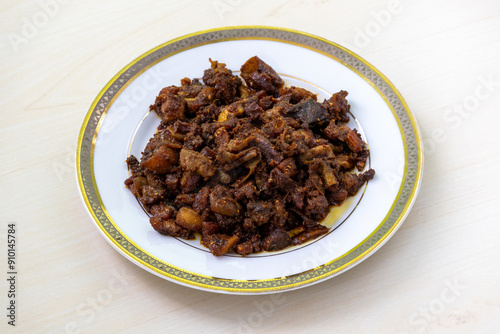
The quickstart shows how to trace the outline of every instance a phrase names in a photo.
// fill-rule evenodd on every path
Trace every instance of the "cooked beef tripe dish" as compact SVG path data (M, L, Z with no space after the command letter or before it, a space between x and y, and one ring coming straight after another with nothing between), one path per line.
M317 102L317 95L303 88L286 86L278 74L266 63L255 56L246 61L241 68L241 78L233 74L224 64L210 59L211 67L205 71L202 79L181 79L181 86L164 87L149 110L156 112L161 119L157 132L149 141L139 161L133 154L126 160L132 175L124 182L149 214L152 227L161 234L192 240L197 232L201 235L201 243L218 257L230 251L242 255L246 255L263 251L275 251L304 243L327 233L329 229L321 224L333 206L341 205L349 196L355 195L365 182L373 178L376 172L366 167L369 150L357 130L348 128L350 106L346 100L347 92L342 90L322 102Z

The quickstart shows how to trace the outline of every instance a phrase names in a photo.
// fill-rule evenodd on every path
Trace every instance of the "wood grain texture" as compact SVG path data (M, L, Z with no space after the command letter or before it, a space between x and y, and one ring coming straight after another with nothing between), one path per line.
M499 225L500 153L498 138L500 94L500 2L492 0L470 1L373 1L145 1L21 1L5 0L0 3L0 166L0 275L6 272L6 226L9 221L18 223L18 313L16 330L25 333L320 333L495 333L500 331L500 270ZM356 52L384 73L402 93L419 122L426 149L423 185L413 210L395 236L368 260L341 275L320 284L274 296L231 296L193 290L161 279L128 262L101 237L82 204L76 182L74 160L77 135L90 104L105 84L122 68L144 52L172 38L205 29L233 25L269 25L300 30L332 40ZM0 282L0 308L5 310L7 285L3 277ZM0 333L13 331L2 314ZM393 7L397 13L384 16ZM37 23L30 32L28 25Z

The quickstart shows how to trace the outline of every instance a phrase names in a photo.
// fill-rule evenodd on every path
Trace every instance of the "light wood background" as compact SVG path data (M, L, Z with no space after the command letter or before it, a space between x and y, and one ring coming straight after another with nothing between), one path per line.
M14 332L7 324L7 222L17 223L18 271L16 332L30 333L448 333L500 333L500 147L500 2L491 0L392 1L253 1L231 0L203 1L84 1L60 0L24 1L4 0L0 1L0 305L0 333ZM206 29L233 25L269 25L300 30L332 40L354 51L378 68L399 88L417 118L426 146L423 184L415 206L401 228L389 242L362 264L321 284L273 296L232 296L194 290L166 281L139 268L115 251L99 234L80 199L75 174L75 152L78 130L91 103L104 85L126 64L155 46L182 35Z

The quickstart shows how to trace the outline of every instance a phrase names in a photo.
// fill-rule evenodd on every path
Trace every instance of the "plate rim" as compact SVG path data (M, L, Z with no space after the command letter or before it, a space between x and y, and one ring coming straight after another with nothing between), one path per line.
M92 103L83 121L78 137L76 157L76 174L81 197L91 218L107 241L124 256L133 263L156 275L182 285L207 291L238 294L258 294L293 290L320 282L337 275L355 266L376 252L397 230L403 223L415 201L422 182L423 168L423 143L416 119L401 94L385 75L361 57L341 45L318 36L300 31L284 28L265 26L231 26L219 28L203 30L178 37L161 44L137 57L120 70L100 91ZM339 62L357 74L372 86L386 102L398 124L402 136L405 155L405 164L401 186L388 213L372 233L344 254L308 271L315 272L346 257L370 240L388 220L401 196L408 178L409 155L406 134L397 113L386 96L370 79L348 63L322 50L306 44L273 37L273 33L301 37L310 42L318 41L331 46L360 62L379 77L395 95L403 107L404 115L408 117L411 132L415 138L416 154L416 162L415 178L400 213L387 231L377 239L375 243L347 262L324 273L308 277L304 272L289 276L266 279L250 280L223 279L190 272L167 263L142 249L120 230L106 210L100 197L93 170L93 158L96 139L107 112L115 100L127 86L145 71L161 61L175 54L207 44L233 40L271 40L303 47L322 54ZM142 60L160 50L175 43L211 34L211 33L225 33L229 35L234 31L236 35L223 38L213 38L187 45L149 62L125 82L105 104L101 102L102 108L100 113L95 110L104 96L121 76ZM120 236L141 251L147 260L142 259L125 248L106 228L106 224L111 224ZM86 167L90 168L91 184L95 191L98 203L92 202L84 187L91 185L82 175L82 163L87 163ZM93 115L97 122L95 130L86 136L86 130ZM256 36L255 31L268 32L271 37ZM168 273L167 268L182 274L182 277ZM248 36L241 36L245 31L254 32ZM83 152L91 155L82 159ZM302 275L306 275L305 279L297 279ZM282 280L284 284L276 284L278 280Z

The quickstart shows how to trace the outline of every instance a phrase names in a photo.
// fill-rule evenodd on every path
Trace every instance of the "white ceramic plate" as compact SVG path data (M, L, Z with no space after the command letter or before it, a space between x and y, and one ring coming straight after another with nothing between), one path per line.
M252 294L291 290L313 284L334 276L352 267L372 254L391 237L406 217L416 197L421 180L423 167L422 144L416 121L399 93L385 76L361 58L343 47L315 36L295 31L266 27L232 27L195 33L167 42L137 58L116 75L97 96L84 120L78 140L77 155L77 176L83 199L92 218L106 239L128 259L145 269L161 277L194 288L227 293ZM159 123L158 116L147 111L160 89L170 85L179 85L182 78L202 77L204 69L210 66L208 58L226 63L228 68L237 71L246 60L256 54L282 75L286 83L315 91L321 99L341 90L349 91L348 100L354 117L349 125L361 131L370 148L370 165L376 172L375 178L341 207L333 209L325 224L331 227L330 233L320 239L278 252L256 254L244 257L232 254L216 258L196 240L190 241L162 236L151 228L148 217L132 194L122 183L129 176L125 160L131 153L138 157Z

